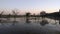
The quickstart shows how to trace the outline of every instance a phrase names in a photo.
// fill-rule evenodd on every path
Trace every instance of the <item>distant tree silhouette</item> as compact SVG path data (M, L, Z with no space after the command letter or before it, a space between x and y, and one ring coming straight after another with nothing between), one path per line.
M45 15L46 13L47 12L44 11L40 12L40 15Z
M26 17L29 17L31 13L27 12L29 13L26 13Z
M41 11L43 12L40 12L40 16L42 17L42 20L45 16L46 12L45 11Z

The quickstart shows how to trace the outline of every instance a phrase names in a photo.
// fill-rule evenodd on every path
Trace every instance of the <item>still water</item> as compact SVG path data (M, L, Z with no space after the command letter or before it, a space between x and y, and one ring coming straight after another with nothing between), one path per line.
M60 26L59 22L60 20L55 20L47 18L41 19L43 18L39 18L35 19L35 17L31 18L33 17L26 19L28 18L21 17L23 18L15 18L17 19L11 18L0 18L1 22L0 23L0 34L60 34Z

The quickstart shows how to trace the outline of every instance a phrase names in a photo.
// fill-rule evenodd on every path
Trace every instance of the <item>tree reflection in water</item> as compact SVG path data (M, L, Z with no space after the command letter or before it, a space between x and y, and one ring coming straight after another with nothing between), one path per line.
M26 18L26 23L30 23L29 18Z
M43 26L49 23L48 21L44 19L44 20L41 21L40 24L41 25Z
M30 17L30 12L29 12L27 13L26 14L26 23L30 23L29 19Z
M60 18L59 20L59 25L60 23Z
M16 25L17 22L18 24L18 21L14 20L16 21L13 21L12 25Z

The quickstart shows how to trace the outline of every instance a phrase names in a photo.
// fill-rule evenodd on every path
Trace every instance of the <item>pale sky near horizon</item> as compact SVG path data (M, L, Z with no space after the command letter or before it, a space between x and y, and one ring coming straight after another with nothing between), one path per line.
M49 13L57 11L60 9L60 0L0 0L0 9L6 9L4 8L8 9L12 9L16 8L21 10L24 11L24 10L28 11L32 13L38 13L43 10ZM23 12L22 11L22 13L23 13Z

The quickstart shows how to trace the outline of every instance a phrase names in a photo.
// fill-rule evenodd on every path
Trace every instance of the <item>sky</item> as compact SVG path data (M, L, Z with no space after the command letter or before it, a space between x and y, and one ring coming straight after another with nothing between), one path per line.
M22 13L26 12L37 13L38 13L44 10L45 11L48 13L50 13L58 11L60 8L60 0L0 0L0 7L1 11L3 9L11 10L12 9L20 9L18 10L22 12ZM9 10L8 12L10 12Z

